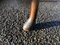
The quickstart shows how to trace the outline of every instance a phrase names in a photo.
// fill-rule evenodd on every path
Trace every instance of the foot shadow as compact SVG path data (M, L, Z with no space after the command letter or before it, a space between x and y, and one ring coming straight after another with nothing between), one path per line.
M36 30L44 29L56 26L60 26L60 21L51 21L51 22L39 23L38 23L32 26L34 27L31 29Z

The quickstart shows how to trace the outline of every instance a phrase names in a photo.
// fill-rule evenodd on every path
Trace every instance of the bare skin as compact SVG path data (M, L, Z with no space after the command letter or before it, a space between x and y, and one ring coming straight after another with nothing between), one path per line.
M31 11L28 19L23 26L23 30L26 31L30 31L31 26L35 23L37 15L38 8L39 2L39 0L32 0L31 5Z

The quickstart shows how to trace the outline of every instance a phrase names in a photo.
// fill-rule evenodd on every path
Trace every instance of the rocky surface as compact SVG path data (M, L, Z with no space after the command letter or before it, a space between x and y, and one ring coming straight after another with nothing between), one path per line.
M39 8L37 16L36 23L32 31L28 32L24 32L22 28L22 27L24 23L27 19L28 13L29 15L30 4L26 3L28 1L25 1L25 3L21 0L4 0L0 1L0 45L60 45L60 4L59 0L54 0L50 2L51 1L44 2L44 1L39 3Z

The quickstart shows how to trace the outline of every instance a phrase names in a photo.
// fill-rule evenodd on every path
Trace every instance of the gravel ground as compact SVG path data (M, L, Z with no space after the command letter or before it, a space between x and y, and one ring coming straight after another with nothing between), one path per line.
M0 3L0 45L60 45L60 4L59 0L54 0L50 1L52 0L45 2L41 1L39 4L39 8L37 16L36 23L32 30L33 31L28 32L24 32L22 28L22 27L24 23L27 19L30 7L30 4L26 3L27 2L26 0L24 4L22 1L23 0L1 0Z

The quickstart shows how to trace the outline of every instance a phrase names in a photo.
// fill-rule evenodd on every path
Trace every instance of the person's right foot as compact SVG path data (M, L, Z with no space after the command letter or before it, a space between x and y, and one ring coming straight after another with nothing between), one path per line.
M23 26L23 30L26 31L30 31L31 25L32 27L33 22L31 18L29 18L25 23Z

